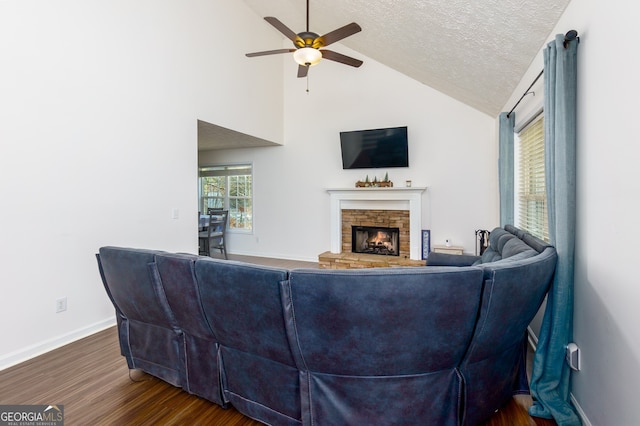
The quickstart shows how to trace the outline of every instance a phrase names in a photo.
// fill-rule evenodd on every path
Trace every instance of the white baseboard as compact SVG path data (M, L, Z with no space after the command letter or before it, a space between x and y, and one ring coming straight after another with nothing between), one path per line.
M65 345L98 332L115 325L116 321L115 316L73 331L21 349L5 355L0 358L0 371L28 360Z
M534 352L537 346L538 339L534 332L530 326L527 327L527 333L529 345L533 348Z
M587 417L584 411L572 393L570 393L570 398L573 405L578 415L579 416L583 426L592 426L592 424Z

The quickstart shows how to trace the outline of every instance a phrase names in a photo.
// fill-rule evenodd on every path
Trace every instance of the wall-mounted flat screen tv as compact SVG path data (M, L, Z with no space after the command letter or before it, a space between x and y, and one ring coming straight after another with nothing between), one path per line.
M342 157L343 169L378 168L405 167L409 167L408 154L407 126L399 127L365 130L340 132L341 151Z

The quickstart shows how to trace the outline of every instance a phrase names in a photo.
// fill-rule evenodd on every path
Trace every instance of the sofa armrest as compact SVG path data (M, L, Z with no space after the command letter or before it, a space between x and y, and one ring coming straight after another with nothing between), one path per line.
M457 255L445 253L432 252L427 256L426 266L470 266L475 262L480 259L480 256L468 255Z

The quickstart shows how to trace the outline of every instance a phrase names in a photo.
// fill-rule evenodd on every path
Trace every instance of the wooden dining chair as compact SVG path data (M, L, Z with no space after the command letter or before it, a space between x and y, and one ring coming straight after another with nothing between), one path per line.
M209 220L207 230L201 231L199 233L199 254L207 256L211 256L211 249L219 249L226 260L227 258L225 235L227 226L228 216L228 210L220 210L218 211L213 211L209 216Z

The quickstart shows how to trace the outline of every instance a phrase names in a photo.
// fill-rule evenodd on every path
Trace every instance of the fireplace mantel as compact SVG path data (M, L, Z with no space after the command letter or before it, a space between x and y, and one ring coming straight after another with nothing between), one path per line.
M342 249L342 209L376 209L399 210L409 210L410 220L410 258L419 261L422 257L421 225L422 213L422 194L427 188L423 187L374 188L339 188L326 190L330 195L330 213L331 253L340 254Z

